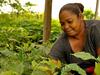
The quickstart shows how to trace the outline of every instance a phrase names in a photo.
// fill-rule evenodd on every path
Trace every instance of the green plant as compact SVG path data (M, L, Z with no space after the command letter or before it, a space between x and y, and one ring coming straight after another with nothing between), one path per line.
M48 58L44 58L42 61L38 62L37 62L33 60L32 62L33 72L38 71L44 72L48 75L57 75L59 73L55 70L57 69L60 69L61 65L61 63L62 62L58 61L58 64L55 64L52 59ZM43 75L45 75L44 73Z
M94 19L95 14L91 11L93 10L88 9L83 12L85 19L89 20Z
M99 72L100 68L100 56L97 57L99 58L96 58L90 54L85 52L77 52L79 53L74 53L73 55L84 60L87 60L92 59L96 61L95 63L95 67L94 72L97 74L95 75L100 75L100 70Z
M78 64L72 63L74 64L67 64L63 67L61 71L61 75L72 75L71 72L71 70L78 72L80 75L86 75L86 73L82 68L77 65Z

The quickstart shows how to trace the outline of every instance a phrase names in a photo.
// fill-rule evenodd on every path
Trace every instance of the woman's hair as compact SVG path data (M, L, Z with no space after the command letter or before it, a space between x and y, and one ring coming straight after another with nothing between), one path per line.
M79 16L80 13L83 13L84 9L84 6L80 3L70 3L66 4L60 9L59 16L61 12L65 10L66 10L70 11L78 16Z

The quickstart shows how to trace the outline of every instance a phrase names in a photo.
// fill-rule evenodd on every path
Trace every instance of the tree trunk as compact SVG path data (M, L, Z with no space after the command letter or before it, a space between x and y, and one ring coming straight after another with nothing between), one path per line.
M96 1L96 6L95 15L94 19L96 19L98 15L98 11L99 5L99 0Z
M49 41L51 29L51 19L52 7L52 0L45 0L45 5L44 18L44 22L43 35L43 42L45 42Z

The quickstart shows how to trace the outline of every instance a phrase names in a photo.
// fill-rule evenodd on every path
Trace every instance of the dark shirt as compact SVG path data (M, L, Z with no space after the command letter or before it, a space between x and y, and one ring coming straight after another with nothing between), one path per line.
M60 37L57 39L52 48L50 52L50 56L54 58L54 59L58 59L63 63L81 63L82 61L82 60L71 55L73 52L68 39L67 38L67 34L66 33L62 33ZM88 52L92 55L96 57L97 57L96 50L96 48L100 48L100 21L98 20L88 20L90 21L85 21L86 25L86 40L85 45L82 51L87 52Z

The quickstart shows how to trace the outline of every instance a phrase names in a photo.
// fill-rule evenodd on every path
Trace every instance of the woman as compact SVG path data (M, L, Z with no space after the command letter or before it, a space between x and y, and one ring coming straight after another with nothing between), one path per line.
M64 5L60 10L59 14L59 18L61 26L61 27L64 32L57 40L54 44L50 52L50 56L56 60L56 61L59 60L63 63L78 63L81 67L86 69L91 68L93 69L94 67L94 61L84 61L71 55L73 53L79 52L82 51L87 52L96 57L99 55L100 55L100 39L99 41L100 37L100 21L84 21L84 17L82 13L83 13L84 9L84 6L82 4L78 3L71 3ZM91 72L86 71L88 75L92 73L93 73L93 71ZM81 66L84 65L86 66Z

